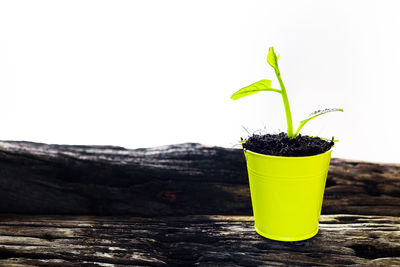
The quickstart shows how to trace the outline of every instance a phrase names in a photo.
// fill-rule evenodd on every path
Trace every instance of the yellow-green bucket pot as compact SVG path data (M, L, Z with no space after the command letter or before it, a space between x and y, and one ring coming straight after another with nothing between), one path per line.
M329 167L331 155L331 150L324 153L312 156L298 157L294 157L272 156L260 154L244 149L246 158L253 211L256 232L262 236L270 239L282 241L298 241L308 239L316 235L319 229L318 224L321 211L325 185Z

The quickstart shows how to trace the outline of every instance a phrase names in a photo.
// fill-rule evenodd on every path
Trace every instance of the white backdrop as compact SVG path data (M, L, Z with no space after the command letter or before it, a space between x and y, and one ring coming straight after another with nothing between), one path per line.
M267 49L272 45L280 55L280 68L289 96L295 126L313 110L329 107L342 107L346 112L324 115L308 123L301 132L329 138L334 135L339 140L332 156L353 159L384 162L399 162L399 122L400 26L399 5L396 1L121 1L0 1L0 87L1 93L0 118L1 124L0 139L69 144L109 144L135 148L186 142L194 142L231 147L246 134L241 125L252 131L264 128L271 132L287 131L282 101L279 95L272 93L261 93L236 101L230 100L230 95L239 89L261 79L272 78L274 87L278 86L273 71L266 62Z

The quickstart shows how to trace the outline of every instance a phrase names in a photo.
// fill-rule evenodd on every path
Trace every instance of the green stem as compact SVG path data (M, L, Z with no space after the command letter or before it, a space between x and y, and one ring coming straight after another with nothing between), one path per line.
M302 121L299 126L296 132L295 131L294 137L296 137L299 133L303 126L305 125L306 121Z
M278 66L275 68L275 72L281 88L282 99L283 99L286 116L288 137L291 139L295 138L296 135L293 134L293 128L292 119L289 102L286 91L285 87L281 78L280 72Z

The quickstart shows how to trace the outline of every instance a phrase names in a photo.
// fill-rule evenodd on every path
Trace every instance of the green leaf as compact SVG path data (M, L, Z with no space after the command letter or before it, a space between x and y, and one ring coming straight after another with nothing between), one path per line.
M306 122L319 116L330 112L340 111L343 112L343 109L335 108L326 108L328 109L319 110L312 112L307 119L303 120L302 122L306 121Z
M274 67L272 68L277 69L278 67L277 61L278 61L279 56L276 56L275 51L274 53L274 48L272 47L270 47L269 50L267 57L267 61L271 67Z
M231 96L231 99L236 100L243 97L262 91L274 91L280 93L281 91L277 89L271 88L271 80L262 80L248 86L241 89L235 93Z
M332 112L339 111L343 112L343 109L335 108L326 108L328 109L319 110L312 112L307 119L301 121L299 126L294 136L297 136L302 127L309 121L321 115Z
M250 137L251 134L250 133L245 126L242 125L242 128L247 132Z

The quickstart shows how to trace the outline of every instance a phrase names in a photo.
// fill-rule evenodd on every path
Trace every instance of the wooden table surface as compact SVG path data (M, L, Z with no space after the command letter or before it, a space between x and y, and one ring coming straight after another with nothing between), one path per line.
M128 265L167 266L256 266L260 265L271 266L291 265L296 266L339 266L357 264L363 265L392 266L400 265L400 218L385 216L340 215L325 215L321 216L320 231L314 238L299 242L279 242L266 239L256 234L253 228L253 218L249 216L209 216L205 215L158 218L79 216L43 216L1 215L0 220L0 265L5 266L44 266L48 265L69 266L124 266Z
M0 147L0 266L133 266L138 265L157 266L161 265L178 266L276 266L342 266L346 265L375 266L400 266L400 164L382 164L332 159L328 177L320 225L320 231L316 237L302 242L279 242L266 239L255 233L244 158L241 150L205 146L198 144L185 144L146 149L130 150L118 147L100 146L66 146L41 144L26 142L2 141Z

